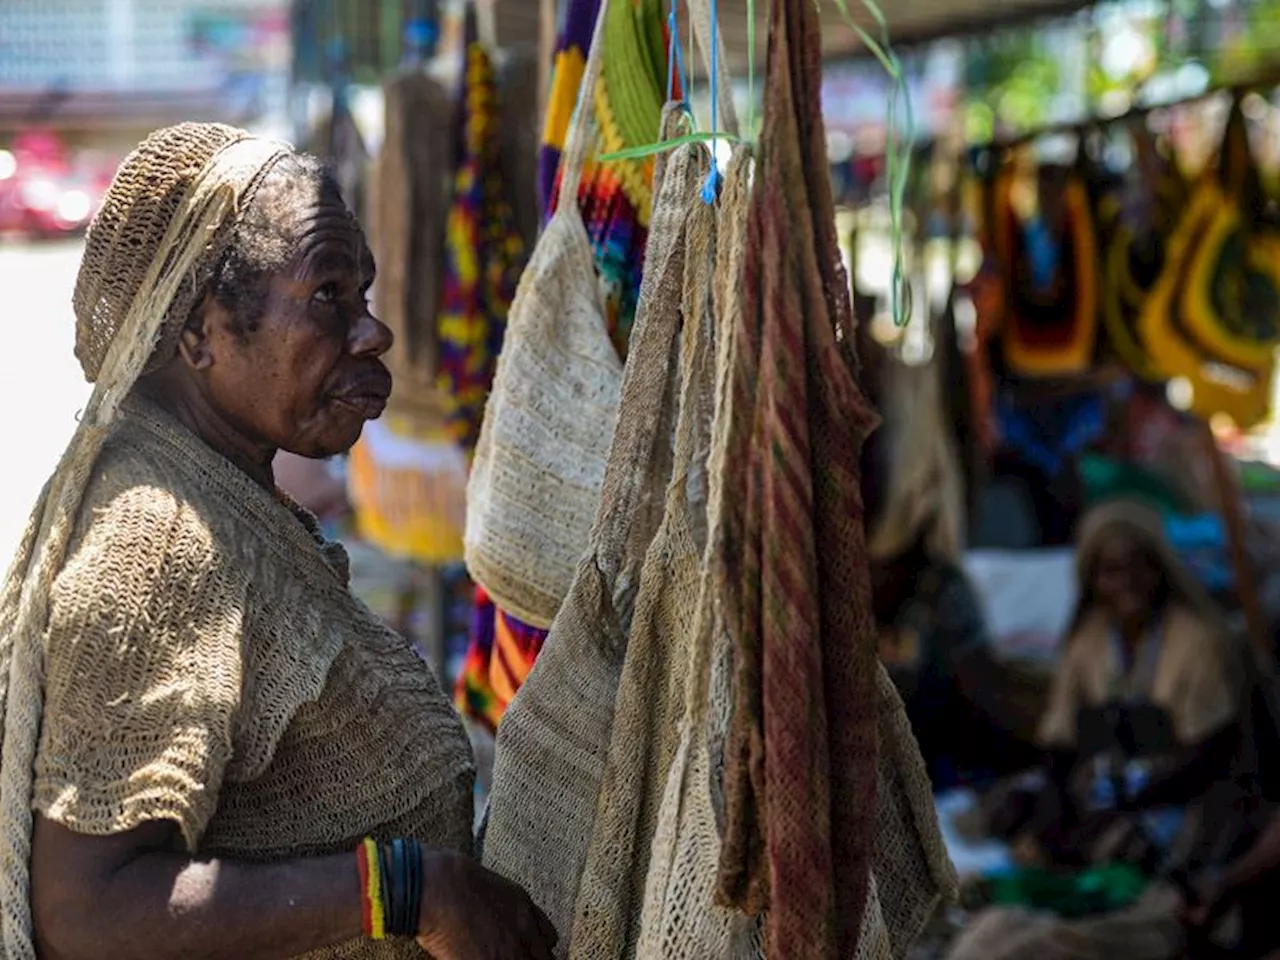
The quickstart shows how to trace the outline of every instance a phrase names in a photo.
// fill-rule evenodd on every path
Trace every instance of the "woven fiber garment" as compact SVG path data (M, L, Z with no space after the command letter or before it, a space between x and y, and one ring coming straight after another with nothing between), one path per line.
M88 234L75 296L77 354L94 389L60 463L34 508L0 598L0 703L4 716L0 797L4 850L0 887L5 957L34 957L29 896L32 775L43 709L44 658L42 644L49 616L50 598L94 465L121 403L145 370L170 355L195 299L210 278L240 216L265 174L290 149L222 125L185 124L155 132L124 161Z
M870 896L878 805L877 664L860 491L860 450L875 420L855 381L849 288L837 245L819 99L818 13L808 0L778 0L772 5L764 115L756 179L749 211L742 328L738 337L726 499L737 506L726 524L726 621L735 638L737 675L726 767L726 822L719 891L726 903L755 911L767 907L767 954L774 958L843 958L858 955Z
M622 416L613 440L590 547L530 675L502 719L497 740L491 810L484 851L486 865L524 886L560 931L559 956L568 955L575 903L592 833L641 568L662 517L666 487L671 471L678 333L683 271L683 217L698 189L694 151L688 146L676 149L661 175L654 230L650 235L649 266L622 389Z
M536 627L549 627L573 580L575 567L587 548L617 414L622 365L608 337L588 236L577 204L561 204L540 239L520 281L480 435L468 487L468 510L464 545L468 569L474 581L482 585L499 608ZM588 140L589 111L580 111L565 154L565 181L578 183ZM594 47L583 89L589 89L600 68L600 47Z
M349 593L343 548L324 541L313 518L264 490L160 409L131 399L97 462L51 600L46 646L46 706L35 768L34 809L80 834L115 834L159 818L177 823L188 850L200 856L264 862L348 852L365 836L405 836L460 852L471 852L473 766L466 734L431 671L410 645ZM415 944L359 940L308 955L316 960L421 956Z
M667 275L683 281L677 430L671 481L666 490L659 527L644 558L613 718L607 759L596 805L595 822L576 905L570 953L573 958L623 958L635 955L648 857L666 778L677 743L679 719L684 715L684 695L706 535L706 463L712 399L712 372L705 356L710 352L710 282L716 209L704 203L699 192L711 159L701 150L681 200L685 235L683 257ZM667 226L655 218L651 250Z

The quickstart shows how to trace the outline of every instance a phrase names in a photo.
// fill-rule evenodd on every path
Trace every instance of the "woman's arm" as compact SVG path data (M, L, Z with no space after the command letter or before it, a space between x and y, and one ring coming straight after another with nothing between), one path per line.
M361 937L361 894L355 854L263 864L216 860L200 861L176 852L177 827L158 821L118 835L101 837L83 836L38 816L34 828L32 863L32 911L41 956L55 960L77 960L101 957L132 958L283 958Z
M166 822L155 822L121 834L102 837L84 836L37 816L32 851L32 910L40 955L47 960L128 960L285 958L362 937L361 894L355 853L271 864L195 859L177 851L178 830ZM429 851L424 858L423 894L420 909L420 940L440 960L464 957L479 960L550 960L555 930L521 890L460 855Z
M1207 928L1217 923L1240 897L1260 882L1280 871L1280 817L1275 817L1248 851L1222 871L1207 871L1196 878L1190 889L1185 907L1184 921L1193 928Z
M1198 743L1177 750L1173 762L1152 777L1151 781L1125 802L1125 809L1142 810L1162 806L1174 806L1189 803L1203 795L1210 786L1224 776L1239 745L1239 728L1234 724Z

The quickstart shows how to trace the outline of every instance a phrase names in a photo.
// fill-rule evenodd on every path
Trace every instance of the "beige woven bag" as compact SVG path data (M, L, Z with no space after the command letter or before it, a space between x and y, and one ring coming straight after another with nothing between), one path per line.
M484 845L484 864L524 886L556 925L561 937L558 956L567 954L575 898L587 852L610 735L639 567L661 517L660 509L670 469L674 398L673 379L684 256L683 214L697 190L693 147L674 150L661 176L646 255L646 270L622 388L622 416L613 440L591 543L534 668L505 714L497 738L493 787Z
M589 238L576 201L593 114L587 92L594 90L600 73L605 0L597 21L576 115L564 153L559 204L522 275L512 308L470 475L464 547L468 571L501 609L541 629L550 625L573 580L576 565L587 548L618 412L622 365L609 336Z
M719 780L713 755L728 723L731 647L720 614L718 595L724 467L731 395L726 379L732 371L734 316L738 308L751 159L745 147L737 147L727 170L716 229L713 321L715 364L704 363L698 373L714 392L710 455L707 464L709 492L706 514L707 533L693 602L686 609L686 641L672 643L688 661L684 671L672 671L672 681L683 677L684 711L678 724L676 752L656 789L662 792L644 884L637 956L673 958L680 960L752 960L763 955L758 921L718 906L713 898L721 844L712 786Z
M714 385L707 357L710 351L710 278L715 209L702 201L697 188L709 167L709 156L702 150L693 191L686 197L687 227L680 361L680 397L673 471L661 523L645 557L616 702L607 759L596 805L594 827L576 903L569 956L575 960L617 960L634 955L650 845L667 772L677 744L678 724L684 712L684 680L701 577L701 559L706 536L706 459Z

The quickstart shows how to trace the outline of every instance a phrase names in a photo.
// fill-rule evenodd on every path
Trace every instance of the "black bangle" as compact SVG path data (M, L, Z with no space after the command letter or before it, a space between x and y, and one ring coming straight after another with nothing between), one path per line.
M415 841L407 841L408 858L410 869L410 893L408 906L409 910L408 924L409 928L409 935L416 937L420 931L420 914L423 883L423 855L421 845Z
M418 930L420 895L421 851L417 844L399 837L393 843L394 878L396 907L395 936L416 937Z

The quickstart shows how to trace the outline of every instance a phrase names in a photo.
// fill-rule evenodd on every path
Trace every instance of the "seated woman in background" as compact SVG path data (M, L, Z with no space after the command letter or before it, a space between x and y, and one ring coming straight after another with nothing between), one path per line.
M1169 860L1175 839L1188 840L1184 810L1229 777L1240 740L1245 681L1242 648L1230 637L1219 614L1167 544L1160 514L1138 500L1116 500L1093 509L1082 521L1076 549L1080 599L1038 735L1049 753L1049 786L1039 820L1039 837L1050 860L1078 864L1125 860L1152 869ZM1204 823L1221 833L1227 825Z

